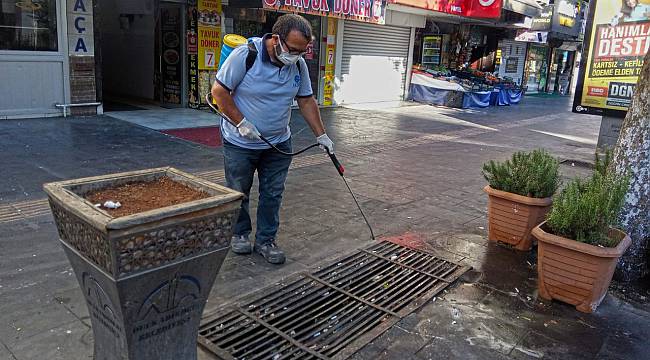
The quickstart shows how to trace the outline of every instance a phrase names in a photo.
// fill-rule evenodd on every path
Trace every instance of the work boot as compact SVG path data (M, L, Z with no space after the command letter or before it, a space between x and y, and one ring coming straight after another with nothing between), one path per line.
M284 252L277 245L274 241L263 245L256 243L254 247L255 252L256 252L263 256L269 263L274 264L283 264L286 260Z
M243 255L244 254L250 254L252 251L252 245L248 237L243 235L233 235L231 241L231 248L234 253Z

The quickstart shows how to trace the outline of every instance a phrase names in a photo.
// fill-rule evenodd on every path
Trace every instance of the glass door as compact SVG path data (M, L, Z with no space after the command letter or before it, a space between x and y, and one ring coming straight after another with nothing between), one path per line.
M526 62L526 73L525 75L526 79L527 93L534 93L543 92L545 88L547 80L547 66L548 48L532 44L531 44L528 52L528 56Z
M421 65L426 69L432 69L437 66L441 64L441 54L442 36L438 35L427 35L423 37L422 52L422 58Z

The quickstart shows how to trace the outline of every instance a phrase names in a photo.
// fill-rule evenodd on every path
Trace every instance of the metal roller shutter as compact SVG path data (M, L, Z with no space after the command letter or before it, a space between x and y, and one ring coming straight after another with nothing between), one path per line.
M394 101L403 99L409 52L411 28L363 23L361 22L346 21L344 26L341 67L341 75L343 82L343 102L348 103L372 101ZM368 73L367 77L359 75L360 71ZM368 72L374 72L375 76L371 76ZM362 90L371 90L370 92Z

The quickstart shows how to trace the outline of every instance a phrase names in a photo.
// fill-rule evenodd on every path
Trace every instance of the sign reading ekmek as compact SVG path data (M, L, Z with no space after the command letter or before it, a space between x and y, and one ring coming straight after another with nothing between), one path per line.
M71 0L67 1L68 45L68 54L71 56L94 56L93 17L93 5L92 0Z
M279 11L303 13L365 22L381 24L385 24L385 12L386 0L263 0L263 7L266 9L273 9Z

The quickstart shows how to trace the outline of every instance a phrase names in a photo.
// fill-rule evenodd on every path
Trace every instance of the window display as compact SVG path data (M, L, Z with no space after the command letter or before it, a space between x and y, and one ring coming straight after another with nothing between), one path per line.
M8 0L0 0L0 50L50 51L58 51L57 30L57 23L56 0L28 0L24 1Z

